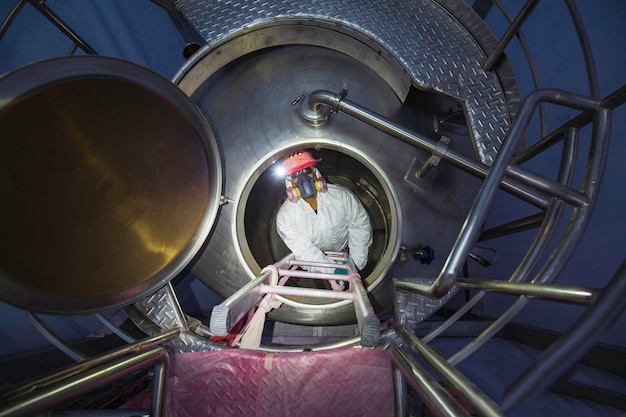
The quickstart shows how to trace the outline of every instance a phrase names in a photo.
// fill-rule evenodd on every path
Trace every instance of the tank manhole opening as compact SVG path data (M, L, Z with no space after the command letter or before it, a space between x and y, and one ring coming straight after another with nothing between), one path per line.
M393 191L383 172L355 150L329 145L322 148L318 146L304 145L296 149L308 149L316 159L321 159L317 166L329 184L338 184L350 189L359 199L369 215L373 234L373 242L369 250L368 263L361 273L365 286L370 290L377 285L395 257L397 249L398 223L399 217ZM270 164L272 160L279 160L288 150L271 156L266 164L262 164L256 171L252 172L240 201L238 218L244 220L237 223L237 238L245 263L254 274L258 274L262 267L274 263L290 253L278 234L276 228L276 216L281 206L286 200L284 177L277 174L275 164ZM325 283L318 280L293 279L289 285L318 288ZM320 300L300 300L305 303L318 304Z

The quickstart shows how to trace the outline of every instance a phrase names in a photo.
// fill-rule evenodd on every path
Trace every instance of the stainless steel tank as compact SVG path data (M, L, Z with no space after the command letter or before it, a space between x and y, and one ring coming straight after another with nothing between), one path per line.
M98 311L133 302L155 291L189 264L197 277L216 293L228 297L260 272L261 268L283 257L288 252L275 231L275 213L285 198L283 181L272 174L275 163L284 153L305 147L321 158L320 169L328 181L350 187L367 208L375 233L363 278L377 312L392 311L391 277L436 277L454 242L481 181L443 161L419 178L417 174L434 155L338 112L321 124L306 119L302 104L313 90L345 91L346 97L429 140L490 166L514 114L518 98L512 73L503 59L492 73L481 70L485 49L492 48L496 41L463 1L355 2L339 0L316 3L298 1L264 3L257 8L231 8L228 2L179 1L176 5L207 41L176 74L172 84L150 72L125 62L95 57L79 57L43 62L0 79L2 98L0 119L10 132L2 143L0 188L3 218L16 219L3 236L0 280L4 300L32 310L60 313ZM347 303L285 297L283 306L271 314L272 319L297 324L333 325L354 321L352 306ZM405 255L428 244L440 255L429 265ZM48 116L37 124L27 122L33 109Z
M428 244L444 255L451 248L481 181L443 162L421 179L416 177L417 170L432 156L406 143L342 114L334 114L323 124L312 124L303 119L300 104L305 96L318 89L339 91L346 87L348 98L435 142L445 134L451 138L450 148L481 158L466 126L462 101L417 83L409 75L405 66L373 39L347 27L321 19L282 18L241 27L200 50L173 80L195 102L214 129L224 167L224 201L211 238L193 265L192 272L210 288L226 298L259 273L262 267L278 260L288 252L275 232L275 215L285 197L283 180L273 175L274 163L287 152L306 147L323 160L319 168L329 181L346 185L357 194L367 209L374 227L374 241L363 277L378 312L390 311L394 300L388 284L391 278L407 276L435 277L441 268L444 256L427 265L410 258L398 261L399 248L419 248ZM353 308L345 302L324 302L302 299L283 299L284 305L270 315L273 319L292 323L326 325L353 321ZM447 130L440 121L456 119L455 128Z

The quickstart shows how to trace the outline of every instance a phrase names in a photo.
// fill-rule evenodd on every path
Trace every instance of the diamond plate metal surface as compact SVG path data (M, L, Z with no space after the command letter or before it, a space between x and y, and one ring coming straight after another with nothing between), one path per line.
M456 293L459 288L453 287L444 297L434 300L430 298L413 292L401 290L396 290L395 295L395 311L397 324L401 325L413 332L418 324L423 321L434 313L449 301ZM433 279L415 279L415 283L433 284Z
M141 300L134 305L145 317L148 321L144 323L134 320L136 324L144 331L152 336L162 332L174 329L188 330L188 326L186 318L180 307L172 287L168 284L153 294ZM189 331L183 331L178 337L167 342L166 345L173 351L177 353L192 352L202 352L220 350L225 347L215 343L204 337L198 335ZM155 324L161 329L154 329Z
M188 329L184 315L180 307L170 283L153 294L135 303L135 307L145 314L145 316L160 327L164 331L175 329Z
M238 349L231 349L214 352L181 354L172 357L168 382L166 390L164 415L181 417L212 416L300 417L313 416L369 416L374 417L394 415L394 392L392 372L392 363L389 351L369 349L343 348L330 351L290 353L268 353ZM122 408L146 408L151 404L148 389L129 402Z
M365 34L384 47L399 60L413 79L414 84L424 88L431 89L456 97L465 103L470 129L478 156L483 163L491 165L510 126L510 119L505 96L496 73L483 71L481 65L486 59L483 51L466 28L433 0L391 0L383 1L361 0L285 0L269 1L249 0L245 1L219 0L210 2L203 0L179 0L177 7L211 45L252 25L277 19L299 17L316 18L332 21Z
M205 338L190 332L182 332L179 337L167 342L167 344L170 348L170 350L176 353L203 352L213 351L225 349L225 345L215 343Z

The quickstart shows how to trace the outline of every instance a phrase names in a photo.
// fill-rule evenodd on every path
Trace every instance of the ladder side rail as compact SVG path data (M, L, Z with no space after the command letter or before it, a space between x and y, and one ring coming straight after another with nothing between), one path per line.
M353 278L350 284L353 288L354 294L354 306L358 327L362 340L362 346L367 347L374 347L379 343L380 337L380 320L377 315L376 315L368 297L367 292L360 278Z
M270 284L271 274L267 273L263 273L245 285L223 302L213 307L209 325L211 333L217 336L224 336L228 335L230 329L244 317L260 300L263 295L260 288L264 284Z

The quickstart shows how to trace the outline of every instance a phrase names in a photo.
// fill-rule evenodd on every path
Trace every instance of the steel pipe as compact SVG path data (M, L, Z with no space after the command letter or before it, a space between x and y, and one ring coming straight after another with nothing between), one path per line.
M597 198L598 188L602 177L608 150L608 126L610 126L610 110L602 109L595 116L596 120L586 170L586 177L582 188L590 197L591 205L575 209L564 233L550 256L541 269L530 282L536 283L552 283L557 277L572 254L582 235L588 222ZM547 238L552 232L562 204L557 200L546 215L550 220L542 225L543 232L538 235L518 269L514 273L509 281L519 281L524 280L536 263L543 247L547 244ZM465 347L450 358L449 362L454 365L459 363L473 353L517 315L528 302L529 298L521 297L478 337ZM563 152L576 153L575 137L578 133L578 129L570 129L567 138L567 142ZM573 167L562 166L558 177L569 180L573 172Z
M600 290L599 289L562 285L542 285L504 281L479 280L459 278L456 282L456 285L462 288L471 288L480 289L488 292L492 291L507 294L521 295L526 297L563 302L582 305L589 305L595 302ZM398 282L396 286L403 288L407 288L410 283Z
M500 407L469 379L459 371L446 362L444 358L427 345L411 334L403 327L397 325L396 332L401 338L410 348L413 351L422 357L443 379L483 417L501 417L505 414L501 413Z
M25 397L12 398L0 406L0 417L9 417L31 416L62 404L71 399L95 390L120 378L131 374L159 362L163 363L156 370L153 381L153 396L150 416L159 417L163 415L163 392L165 385L165 377L169 362L168 352L163 347L155 347L146 351L120 358L61 380L44 388L36 390Z
M439 298L446 294L453 285L469 251L479 238L480 230L485 221L494 198L496 189L503 181L505 173L511 169L508 164L513 155L517 141L521 136L538 104L542 102L550 102L586 110L598 110L600 101L567 92L551 89L536 90L528 96L522 104L519 114L508 135L508 139L504 143L495 162L486 177L458 238L438 278L432 286L422 293L432 298ZM391 123L357 106L341 101L336 108L372 125L387 129L394 127ZM309 96L311 108L315 110L317 105L323 104L332 105L338 97L328 92L316 92ZM432 148L433 144L422 138L417 138L416 144ZM400 137L401 130L393 136ZM564 198L563 194L557 197Z
M328 106L393 136L429 153L437 152L438 143L409 131L380 115L355 103L345 99L342 95L323 90L319 90L312 93L307 97L310 110L314 112L322 112L322 106ZM585 205L589 203L588 197L577 191L563 186L557 182L544 177L512 164L507 161L505 175L550 196L557 197L575 206ZM522 133L521 129L527 125L529 119L538 103L545 101L568 105L579 109L593 110L599 107L600 101L562 91L550 89L544 89L533 92L524 102L533 100L531 96L541 94L544 98L528 105L528 117L526 123L517 128L517 132L513 141L517 142ZM467 157L452 150L448 150L440 156L454 165L479 178L486 178L490 171L487 167ZM503 177L500 186L505 190L531 204L543 209L547 208L548 202L542 194L537 194ZM516 125L520 125L519 116L510 131L508 137L514 137L511 133ZM551 95L555 96L554 101L547 98ZM523 109L523 103L519 113L520 117ZM507 139L505 143L512 141Z
M549 388L561 374L569 369L595 344L598 339L626 309L626 260L621 265L609 283L603 290L598 299L582 316L560 339L541 355L539 361L528 369L512 384L505 391L502 401L502 410L508 411L527 399Z
M394 362L398 367L411 385L420 395L427 407L439 417L469 417L468 412L457 402L452 397L441 385L438 381L434 378L419 364L404 351L400 348L396 348L392 350L392 358Z
M322 104L332 108L336 106L337 110L392 136L429 153L434 153L437 148L437 142L421 136L398 125L385 117L346 99L340 99L340 95L324 90L319 90L312 93L307 97L310 109L314 111L321 111ZM478 178L485 178L489 171L488 167L453 150L449 149L440 157L455 166ZM501 186L504 190L537 207L543 209L547 207L549 201L545 196L539 195L509 179L504 179Z
M0 394L0 403L6 402L8 398L17 397L56 384L81 372L87 371L96 367L121 358L127 355L143 351L165 342L180 334L180 330L176 329L165 333L131 344L122 347L116 350L79 363L74 364L50 375L31 382L11 390L8 390Z
M524 5L513 21L510 25L492 53L490 55L483 66L484 71L489 71L493 66L501 57L506 47L515 34L518 32L523 23L538 3L540 0L528 0Z

